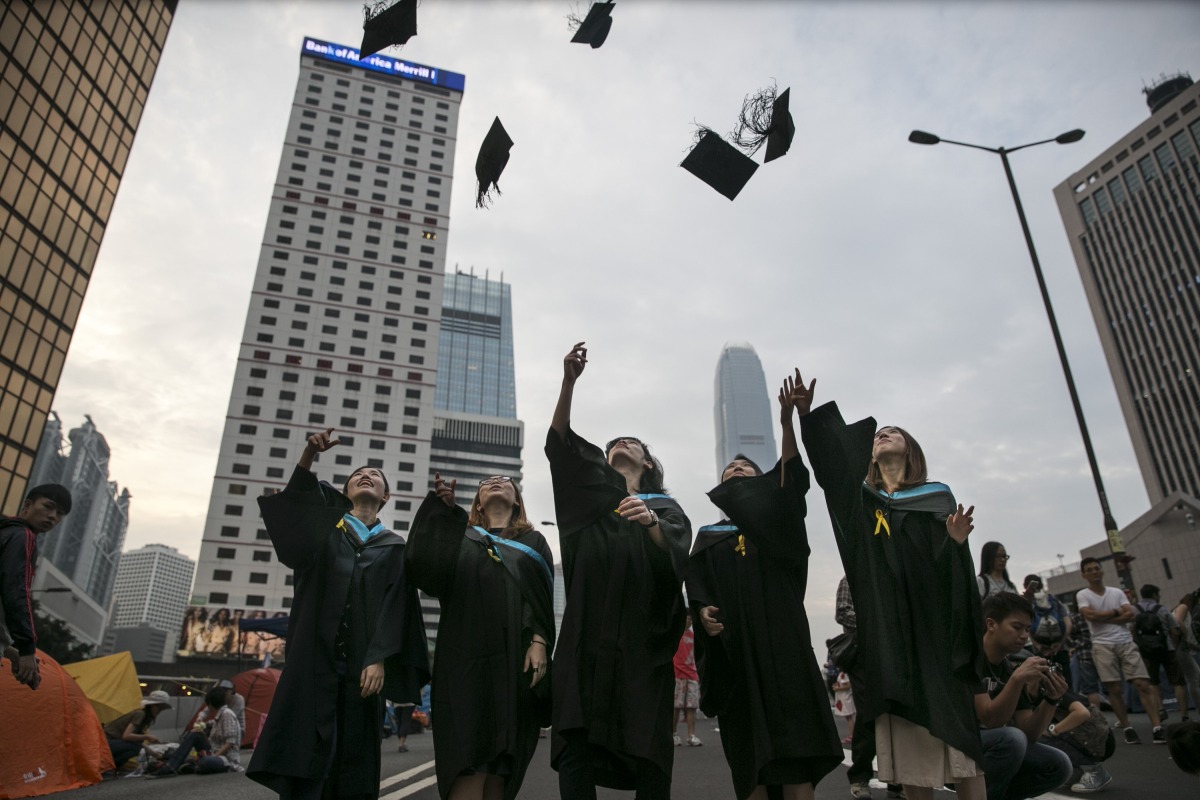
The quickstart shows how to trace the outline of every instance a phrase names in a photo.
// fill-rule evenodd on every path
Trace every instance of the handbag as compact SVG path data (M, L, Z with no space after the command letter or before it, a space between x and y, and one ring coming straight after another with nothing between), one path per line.
M1101 761L1105 760L1110 757L1115 749L1115 738L1109 723L1101 711L1095 705L1089 705L1090 718L1079 726L1061 735L1072 740L1091 757Z
M857 659L857 642L856 631L851 630L842 633L826 641L830 661L843 672L849 673L854 669Z

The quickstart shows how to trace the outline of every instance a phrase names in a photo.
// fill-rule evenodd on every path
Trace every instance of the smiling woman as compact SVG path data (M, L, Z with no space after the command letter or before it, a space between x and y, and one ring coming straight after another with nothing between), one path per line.
M386 478L377 468L356 469L341 492L318 480L311 470L316 456L340 444L329 429L310 436L286 489L259 499L263 520L279 560L296 572L295 595L287 633L289 669L284 672L246 775L288 798L314 797L331 788L339 796L377 796L379 782L381 721L384 697L396 703L415 703L428 676L427 650L416 589L404 579L405 541L378 521L378 512L390 497Z

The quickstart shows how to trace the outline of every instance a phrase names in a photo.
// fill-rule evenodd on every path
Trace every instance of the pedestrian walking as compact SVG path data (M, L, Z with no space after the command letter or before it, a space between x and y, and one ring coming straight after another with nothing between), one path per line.
M682 635L673 660L675 679L674 705L676 713L674 722L673 741L674 746L680 746L683 742L678 734L678 726L681 721L685 722L686 734L686 741L689 746L700 746L704 743L695 735L696 716L700 700L700 685L695 656L695 640L690 615L686 620L686 628Z
M1179 624L1169 609L1160 603L1160 589L1154 584L1144 584L1140 590L1141 599L1134 605L1135 616L1132 627L1133 638L1143 659L1157 703L1160 719L1167 719L1161 688L1161 682L1164 672L1168 685L1173 687L1179 712L1187 714L1187 696L1185 680L1176 653L1181 636Z

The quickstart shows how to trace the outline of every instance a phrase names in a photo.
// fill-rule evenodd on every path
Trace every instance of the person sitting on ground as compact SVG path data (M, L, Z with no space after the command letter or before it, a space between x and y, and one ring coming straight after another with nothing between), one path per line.
M196 723L193 728L182 737L178 747L166 762L149 776L159 778L177 775L188 761L193 750L199 755L195 763L196 774L209 774L233 771L245 771L240 762L240 750L241 730L234 712L226 703L226 689L217 685L206 693L204 711L209 721Z
M1072 791L1082 793L1098 792L1114 780L1102 764L1115 752L1116 741L1108 721L1098 707L1089 704L1083 696L1067 692L1059 701L1053 715L1054 721L1048 727L1042 743L1062 751L1069 757L1073 766L1082 771L1081 780L1070 787Z
M223 690L226 694L226 705L234 714L238 722L242 738L245 739L245 698L237 692L232 681L225 679L218 682L214 688ZM208 722L212 716L212 708L206 704L199 713L196 719L196 724Z
M32 589L34 573L38 557L37 537L50 531L71 509L72 497L65 487L57 484L43 484L35 487L29 491L16 517L0 517L0 656L10 660L12 672L17 681L35 690L40 682L36 657L37 637L34 623Z
M1069 757L1060 750L1038 743L1052 719L1057 703L1067 691L1067 682L1042 657L1030 656L1015 667L1008 657L1021 651L1028 639L1034 610L1028 600L1011 592L999 592L986 598L983 604L984 630L982 641L986 664L984 679L975 692L975 708L982 730L983 756L980 763L985 776L988 800L1023 800L1057 788L1069 781L1073 770Z
M147 732L162 711L174 707L166 691L156 690L149 693L142 701L140 707L113 720L103 727L113 758L115 767L119 770L128 761L138 756L144 744L158 744L160 740Z

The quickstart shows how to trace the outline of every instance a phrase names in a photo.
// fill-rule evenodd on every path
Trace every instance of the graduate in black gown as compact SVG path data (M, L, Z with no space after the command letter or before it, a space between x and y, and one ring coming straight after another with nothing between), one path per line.
M435 486L416 513L406 554L408 575L418 588L440 600L441 611L432 687L433 730L439 795L457 800L496 800L516 797L538 741L540 727L550 725L550 702L546 663L555 638L553 606L553 557L543 536L529 523L518 486L506 475L483 479L467 513L454 502L455 481L447 483L435 472Z
M295 572L295 595L288 623L286 661L267 719L246 774L277 792L285 800L377 799L379 793L381 736L384 697L398 703L419 701L421 687L429 678L427 645L415 587L404 579L404 539L384 527L377 515L390 498L386 477L375 467L355 469L342 492L317 479L311 470L315 455L339 444L331 429L311 435L285 490L259 500L264 522L279 560Z
M800 458L792 421L795 384L789 377L779 391L783 458L765 476L754 462L740 454L722 471L721 484L708 495L726 515L719 523L699 529L692 552L686 586L696 628L697 663L701 679L701 708L707 716L718 716L720 736L738 800L778 797L788 800L811 799L819 780L843 762L843 753L820 669L812 648L810 627L804 605L810 551L805 524L808 472Z
M596 798L595 786L634 790L642 800L669 798L673 758L674 686L673 657L685 624L682 584L691 537L690 521L662 486L662 469L645 444L630 436L613 440L603 452L571 431L570 415L574 384L586 365L586 348L579 342L564 359L564 380L546 444L552 477L566 591L566 608L554 657L552 766L559 772L560 796L574 800Z
M796 408L801 418L802 438L817 482L824 492L857 615L857 671L862 675L862 690L854 694L859 721L875 720L879 779L903 784L909 800L931 800L934 788L953 782L960 797L984 800L984 777L977 765L982 750L971 688L979 683L982 667L982 614L967 537L973 528L973 507L963 510L945 484L928 481L925 459L918 442L901 429L890 426L877 429L872 417L847 426L833 402L810 411L816 381L804 387L798 372Z

